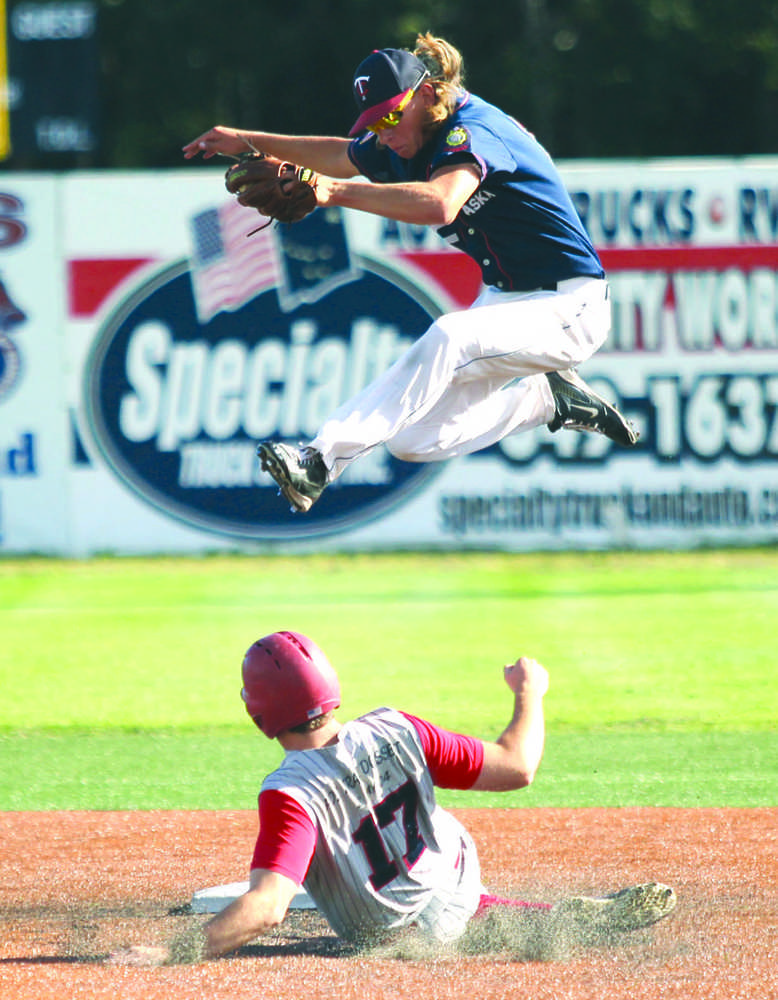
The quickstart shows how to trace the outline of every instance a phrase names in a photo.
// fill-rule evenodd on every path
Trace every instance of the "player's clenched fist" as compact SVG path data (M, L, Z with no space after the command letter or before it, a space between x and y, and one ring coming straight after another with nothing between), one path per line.
M515 693L531 693L543 698L549 688L549 676L547 670L536 660L522 656L513 664L505 666L504 671L505 680L511 690Z

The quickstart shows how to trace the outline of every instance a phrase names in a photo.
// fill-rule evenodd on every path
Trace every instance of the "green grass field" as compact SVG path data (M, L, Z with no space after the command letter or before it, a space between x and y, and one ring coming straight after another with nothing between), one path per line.
M746 806L778 805L778 690L774 666L778 611L778 552L767 549L678 553L506 554L502 553L245 556L71 560L0 559L0 809L253 808L262 775L280 759L280 750L252 727L239 700L241 655L254 639L282 627L305 632L317 640L338 668L344 686L343 718L386 703L420 714L442 725L486 737L496 737L507 719L511 697L501 678L502 665L525 652L543 661L553 681L546 703L548 731L544 763L532 789L506 796L442 792L444 805L556 806L625 805Z

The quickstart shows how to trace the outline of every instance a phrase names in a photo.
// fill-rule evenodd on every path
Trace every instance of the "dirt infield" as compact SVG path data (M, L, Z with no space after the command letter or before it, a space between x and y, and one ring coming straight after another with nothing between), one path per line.
M501 954L468 958L441 956L409 961L361 956L343 951L314 911L292 913L276 936L258 941L232 957L195 966L140 969L106 965L105 956L117 946L164 942L187 921L207 919L184 912L195 889L244 879L257 826L254 812L0 813L0 997L16 1000L76 1000L188 1000L192 998L376 998L522 998L544 1000L638 997L713 1000L767 1000L778 997L778 809L464 810L457 813L473 833L480 851L485 885L496 891L552 901L570 893L600 893L653 878L673 885L679 895L676 913L654 927L631 936L617 947L594 949L558 962L520 962Z

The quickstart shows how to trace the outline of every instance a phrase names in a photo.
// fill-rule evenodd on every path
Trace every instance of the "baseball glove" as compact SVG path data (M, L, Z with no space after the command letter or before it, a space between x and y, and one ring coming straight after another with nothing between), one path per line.
M279 222L290 223L300 221L317 207L316 188L317 175L313 170L280 160L271 156L259 153L244 156L226 171L225 182L228 191L237 195L238 203L254 208L261 214Z

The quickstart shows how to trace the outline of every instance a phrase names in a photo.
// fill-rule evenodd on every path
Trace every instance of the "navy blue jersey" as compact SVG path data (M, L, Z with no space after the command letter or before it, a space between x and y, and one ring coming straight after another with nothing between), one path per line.
M368 132L350 145L349 156L362 175L377 183L426 180L440 167L461 162L475 162L481 171L481 184L451 224L438 228L438 234L474 259L481 269L484 282L507 291L531 289L574 277L604 277L604 271L554 163L536 138L510 116L476 96L465 94L456 110L413 159L406 160L378 144L374 135Z

